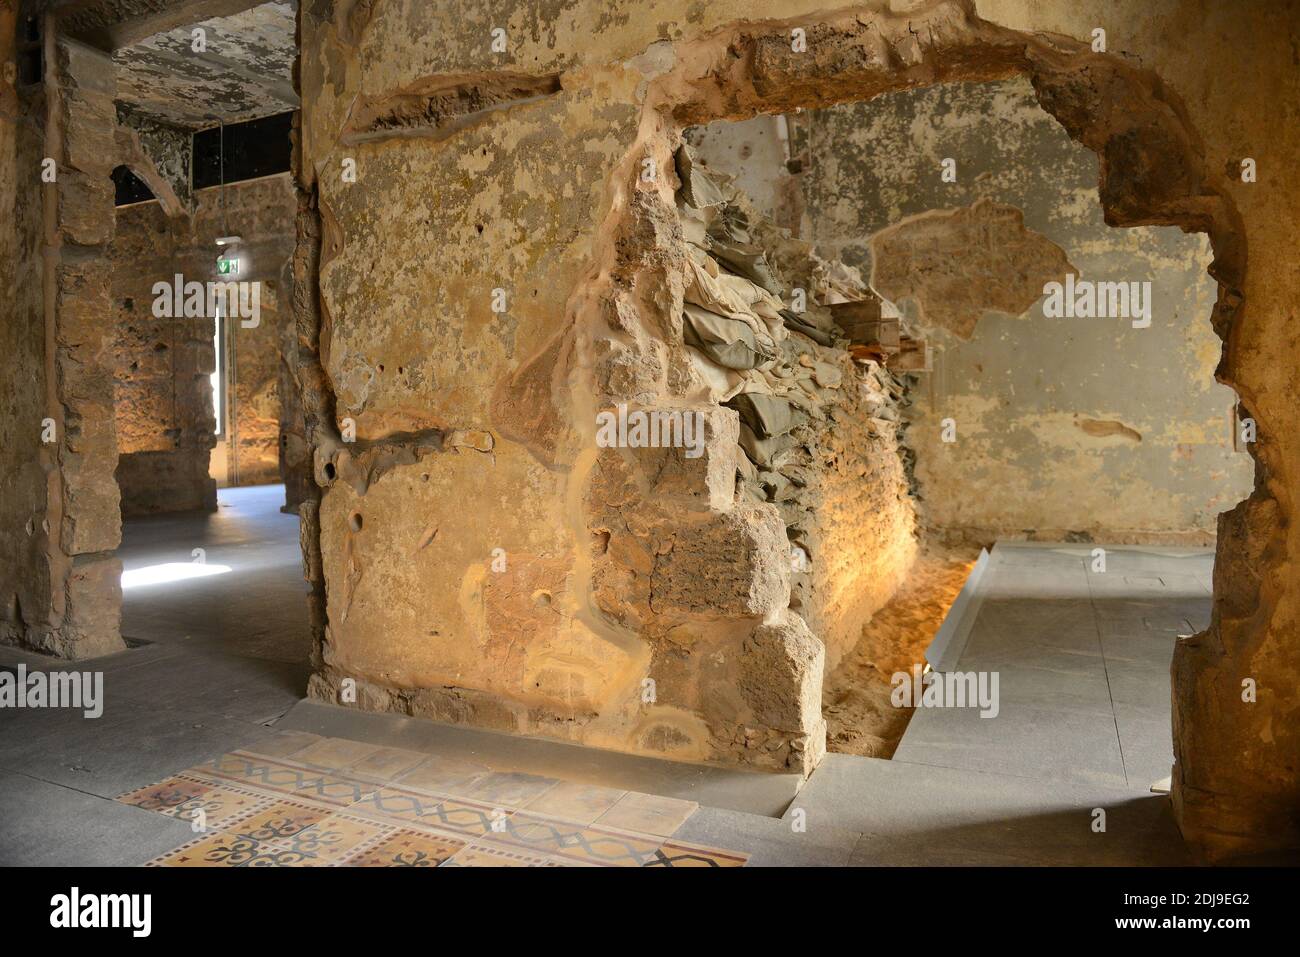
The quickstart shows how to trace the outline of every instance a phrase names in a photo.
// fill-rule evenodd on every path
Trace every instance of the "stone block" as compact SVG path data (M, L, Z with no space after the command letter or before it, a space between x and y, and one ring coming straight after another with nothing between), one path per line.
M785 526L777 509L764 503L744 502L726 512L714 514L699 523L675 525L670 538L660 542L650 583L650 608L661 617L696 617L712 619L734 617L763 619L788 606L790 590Z
M752 722L782 731L805 733L815 730L821 723L821 694L825 655L823 644L808 628L802 618L789 611L775 623L759 625L742 645L737 684L752 713Z
M107 243L113 237L115 188L111 177L99 174L86 173L71 169L61 169L58 174L58 223L64 239L73 244L91 246Z
M603 482L628 483L641 490L661 507L671 511L683 508L695 511L726 511L734 501L739 428L739 418L733 410L716 406L683 407L622 405L597 413L597 444L612 437L620 441L626 432L627 445L601 447L599 470L595 473ZM648 436L658 447L633 446L633 442ZM631 431L637 422L645 425L644 434ZM596 498L603 497L599 489L595 489Z
M126 650L120 633L121 585L122 562L115 558L98 558L74 564L66 584L66 612L58 638L61 656L73 659L96 657Z

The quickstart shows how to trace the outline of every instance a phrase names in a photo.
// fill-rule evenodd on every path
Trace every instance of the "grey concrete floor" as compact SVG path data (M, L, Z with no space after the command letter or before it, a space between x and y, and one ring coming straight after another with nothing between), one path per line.
M121 629L127 638L166 643L183 642L195 648L287 662L307 662L310 651L310 636L296 515L282 513L284 486L274 485L219 490L217 513L185 513L133 519L124 522L122 545L117 552L128 572L165 563L192 563L194 548L203 548L207 565L229 567L229 572L210 577L125 588Z
M1105 571L1092 570L1092 545L999 544L981 581L978 612L954 671L999 673L1000 710L995 718L982 718L975 709L917 709L895 754L895 761L995 773L1039 781L1147 792L1154 781L1169 776L1172 764L1170 663L1177 638L1204 628L1210 620L1213 554L1210 550L1133 547L1106 547Z
M147 644L75 667L103 672L106 704L101 718L55 709L0 711L0 864L138 865L191 838L187 823L113 801L119 795L236 748L282 753L308 732L476 761L490 766L695 800L702 806L677 831L681 839L746 851L754 865L1035 864L1168 864L1186 861L1165 798L1147 794L1148 779L1168 772L1168 660L1174 634L1208 614L1208 560L1205 556L1112 555L1113 580L1095 581L1071 548L1003 549L960 665L1004 669L1002 717L979 725L954 712L920 712L893 762L831 754L808 781L693 766L304 703L308 633L295 517L279 513L280 487L222 491L219 513L126 522L122 554L127 570L190 560L193 547L231 572L127 590L123 633ZM15 649L0 647L0 668L70 668ZM1106 831L1093 829L1098 808L1106 811Z

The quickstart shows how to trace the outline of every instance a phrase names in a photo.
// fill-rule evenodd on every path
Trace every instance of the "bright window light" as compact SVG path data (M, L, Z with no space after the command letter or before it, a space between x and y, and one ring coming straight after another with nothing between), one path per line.
M232 570L230 566L196 562L171 562L124 571L121 578L121 584L123 589L173 582L228 573Z

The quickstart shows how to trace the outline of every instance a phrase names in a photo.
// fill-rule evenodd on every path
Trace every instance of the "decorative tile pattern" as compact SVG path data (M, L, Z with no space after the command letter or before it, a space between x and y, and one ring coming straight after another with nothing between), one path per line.
M313 807L306 804L281 800L275 801L239 820L225 825L223 830L254 841L282 846L292 846L296 836L329 816L329 809L322 807Z
M743 867L748 855L671 841L662 844L654 853L653 858L643 866L652 867Z
M316 824L277 842L284 848L298 855L314 866L326 866L345 863L380 841L392 835L397 830L389 825L346 814L332 814Z
M182 774L155 785L122 796L119 801L192 822L205 831L222 828L227 822L241 819L267 803L266 796L250 790L225 786Z
M192 775L255 787L282 794L317 800L339 807L347 807L373 792L377 786L373 783L361 781L303 766L242 751L235 751L221 756L213 761L191 770Z
M433 830L438 832L479 836L491 831L495 822L505 819L511 813L511 809L445 799L436 795L425 794L397 786L389 786L380 789L353 805L351 809L354 813L400 823L405 826Z
M484 844L468 845L448 859L442 866L449 867L550 867L565 866L565 862L513 848L498 847Z
M400 867L571 866L742 867L747 855L667 839L695 809L694 803L484 767L359 743L305 736L294 743L299 749L291 757L236 751L119 797L120 802L194 822L204 833L149 863L153 866L393 866Z
M186 867L301 866L307 863L301 856L287 849L258 842L249 838L224 832L218 832L197 839L151 862L149 866Z
M400 830L346 861L349 866L378 867L417 867L440 866L467 846L463 842L454 839L432 836L404 830Z
M566 821L535 816L520 812L507 819L503 832L491 834L496 841L524 846L532 850L582 863L612 866L641 866L653 860L654 851L661 845L661 839L648 835L638 835L601 828L579 826Z

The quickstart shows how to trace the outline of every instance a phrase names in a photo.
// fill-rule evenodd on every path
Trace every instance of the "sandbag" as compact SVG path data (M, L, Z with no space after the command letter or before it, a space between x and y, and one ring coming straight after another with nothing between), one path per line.
M683 143L675 153L675 164L678 177L682 184L682 194L687 204L699 210L723 204L726 200L721 190L713 180L699 167L687 146Z
M684 321L683 338L686 344L698 349L717 364L729 369L751 369L776 357L773 353L761 351L754 331L748 323L722 316L687 302L684 306Z

